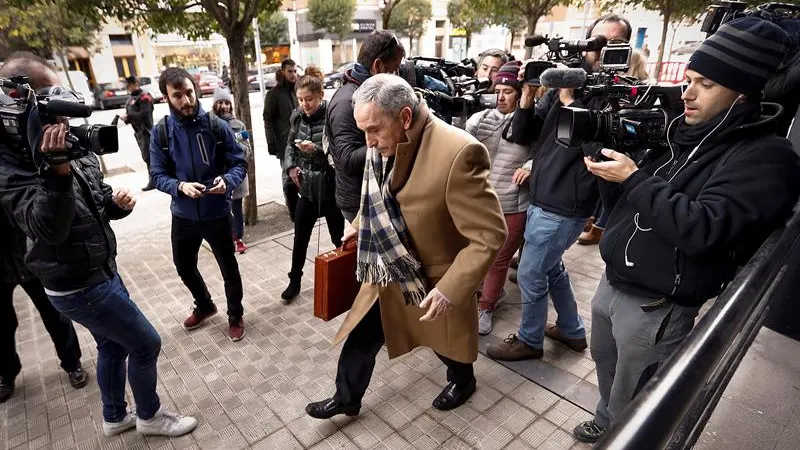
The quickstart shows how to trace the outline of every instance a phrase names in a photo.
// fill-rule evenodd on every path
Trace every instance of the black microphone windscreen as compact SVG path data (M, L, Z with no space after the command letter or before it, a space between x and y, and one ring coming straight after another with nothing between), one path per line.
M544 71L540 77L541 85L547 88L560 88L577 89L581 88L585 85L587 77L586 73L583 69L575 68L568 69L552 68Z
M590 38L587 43L587 51L598 51L607 45L608 41L606 37L602 35L597 35L597 36Z
M92 108L89 106L75 102L59 100L51 100L45 105L40 105L40 107L46 114L54 116L75 117L90 117L92 113Z
M545 37L537 34L538 35L527 36L524 43L526 47L533 47L541 45L547 42L548 39Z

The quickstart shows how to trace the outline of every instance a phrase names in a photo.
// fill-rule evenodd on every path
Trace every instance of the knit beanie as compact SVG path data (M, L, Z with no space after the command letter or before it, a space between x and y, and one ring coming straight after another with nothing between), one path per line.
M747 95L760 94L768 80L777 70L783 60L790 41L786 32L775 24L756 17L744 17L729 22L721 26L716 33L704 40L690 58L687 69L694 70L711 80L736 92Z
M510 61L502 66L498 72L494 76L492 88L496 87L498 85L503 85L512 87L521 93L521 84L518 78L519 71L522 63L518 61Z
M225 100L232 103L232 97L230 93L227 89L218 87L214 89L213 98L213 104L221 100Z

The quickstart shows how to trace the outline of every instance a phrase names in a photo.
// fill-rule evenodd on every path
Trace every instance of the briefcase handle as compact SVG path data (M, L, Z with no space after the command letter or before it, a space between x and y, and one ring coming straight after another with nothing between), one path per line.
M357 241L354 239L352 239L343 244L341 247L335 249L322 254L319 256L324 257L333 256L345 253L345 252L352 251L356 250L356 245Z

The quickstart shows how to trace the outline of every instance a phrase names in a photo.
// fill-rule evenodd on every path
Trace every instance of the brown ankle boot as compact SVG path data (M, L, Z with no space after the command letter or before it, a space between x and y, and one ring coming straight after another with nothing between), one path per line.
M602 236L604 229L600 228L595 225L591 225L591 228L588 232L586 231L583 232L578 239L578 243L582 245L593 245L599 243Z

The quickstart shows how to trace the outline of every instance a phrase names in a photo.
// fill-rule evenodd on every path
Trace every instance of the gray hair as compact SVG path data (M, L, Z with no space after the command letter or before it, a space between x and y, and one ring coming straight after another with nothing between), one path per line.
M386 114L392 116L397 116L403 108L408 107L411 109L414 116L419 112L420 100L407 81L398 76L389 74L377 74L367 79L355 92L352 99L353 107L375 102L380 110Z

